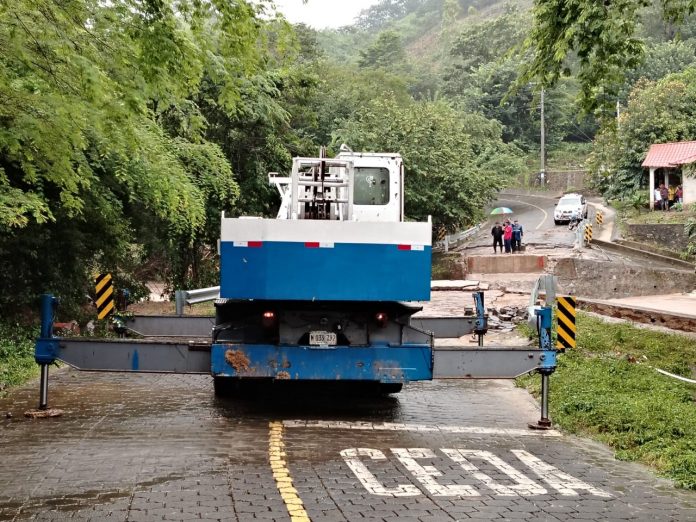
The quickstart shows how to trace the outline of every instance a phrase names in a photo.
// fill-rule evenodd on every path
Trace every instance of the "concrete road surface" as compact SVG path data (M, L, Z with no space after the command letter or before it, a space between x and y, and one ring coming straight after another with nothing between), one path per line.
M0 419L0 520L92 520L96 521L213 520L413 521L498 520L553 521L583 520L696 521L696 492L679 491L639 465L617 461L606 447L554 431L540 432L527 430L527 422L538 420L539 412L530 395L505 381L437 381L410 385L398 396L378 398L353 394L336 395L314 390L255 396L253 400L217 400L213 395L211 379L206 376L147 375L80 373L66 369L52 375L50 405L65 409L64 417L30 421L21 414L36 405L38 390L36 381L0 400L0 412L10 412L13 417Z

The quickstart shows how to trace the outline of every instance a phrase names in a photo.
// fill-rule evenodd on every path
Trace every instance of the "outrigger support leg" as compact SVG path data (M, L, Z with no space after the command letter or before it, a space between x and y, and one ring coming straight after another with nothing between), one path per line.
M48 381L49 373L48 364L41 364L40 391L39 410L48 410Z
M474 293L473 296L475 302L476 314L476 320L474 332L478 338L478 346L482 348L483 344L484 336L487 332L487 318L484 303L484 293L480 291Z
M551 307L544 307L536 311L540 346L544 353L541 357L542 361L541 367L537 370L541 375L541 419L535 424L529 424L529 428L545 430L551 428L551 421L549 418L549 378L556 368L556 351L553 347L551 341L552 313Z
M59 349L58 338L53 337L53 325L54 311L59 301L51 294L43 294L41 297L41 333L35 344L35 361L41 366L39 409L25 413L28 417L44 417L60 415L60 410L49 410L48 405L48 389L49 365L55 362Z

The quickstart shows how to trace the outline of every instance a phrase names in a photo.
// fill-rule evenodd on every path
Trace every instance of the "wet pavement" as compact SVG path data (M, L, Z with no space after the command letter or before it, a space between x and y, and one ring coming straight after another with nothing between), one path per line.
M523 227L524 233L522 242L527 253L550 255L568 255L568 251L572 250L576 237L576 232L568 229L568 225L554 225L553 214L557 199L544 196L516 195L504 194L495 202L493 206L505 206L512 210L513 214L506 216L489 216L487 222L470 242L466 244L463 249L469 255L492 254L492 238L490 232L495 221L502 221L507 218L517 219Z
M674 294L667 294L655 296L642 296L612 299L605 302L630 306L640 309L651 310L655 310L660 312L696 316L696 291L688 293Z
M535 400L508 381L439 381L410 384L398 395L380 398L358 394L355 390L279 389L258 393L254 399L216 399L209 376L84 373L63 369L51 374L50 405L64 410L63 417L31 420L22 415L38 401L38 382L33 382L0 400L0 520L104 520L135 521L174 520L384 521L523 520L527 521L606 520L696 521L696 492L677 490L642 466L615 460L611 451L596 443L555 432L528 431L527 424L540 418ZM569 254L575 234L552 223L553 201L516 201L507 201L525 227L525 240L534 252ZM436 315L459 315L474 304L470 292L436 292L424 312ZM486 303L498 305L524 303L526 296L502 292L493 284ZM529 291L537 275L517 275L503 286ZM490 226L473 243L488 251ZM490 335L487 344L506 344L507 337Z
M259 394L252 400L216 399L208 376L146 375L84 373L63 369L51 375L50 405L65 410L61 418L27 420L22 413L37 403L36 381L0 400L0 411L13 415L0 421L0 520L301 520L330 521L380 520L425 521L482 519L489 520L696 520L696 492L679 491L640 466L615 460L610 451L600 445L556 432L530 432L525 424L540 417L535 401L508 381L436 381L408 385L401 394L381 398L313 389Z

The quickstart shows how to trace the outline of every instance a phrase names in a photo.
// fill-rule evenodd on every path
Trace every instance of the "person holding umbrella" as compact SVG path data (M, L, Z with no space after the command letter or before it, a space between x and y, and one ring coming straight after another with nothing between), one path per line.
M503 231L503 235L505 250L506 253L512 253L513 230L510 221L506 219L505 224Z
M506 253L512 253L512 239L513 241L512 228L509 219L506 219L502 227L502 236L504 243ZM509 207L498 207L493 209L490 213L491 216L496 215L501 215L512 214L513 212ZM494 226L491 232L494 238L494 253L496 250L496 243L495 226ZM496 222L496 226L500 226L498 222Z

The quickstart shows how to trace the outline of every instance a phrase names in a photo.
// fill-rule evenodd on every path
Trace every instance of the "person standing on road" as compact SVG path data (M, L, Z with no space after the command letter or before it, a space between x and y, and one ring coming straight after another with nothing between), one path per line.
M491 235L493 236L493 243L494 253L497 253L497 247L499 246L501 254L503 251L503 236L504 232L502 227L499 222L496 221L491 231Z
M522 239L523 235L523 227L519 223L517 219L512 226L512 231L513 235L512 240L513 252L521 252Z
M513 236L512 227L508 219L507 221L506 219L503 236L505 249L505 253L512 253L512 238Z

